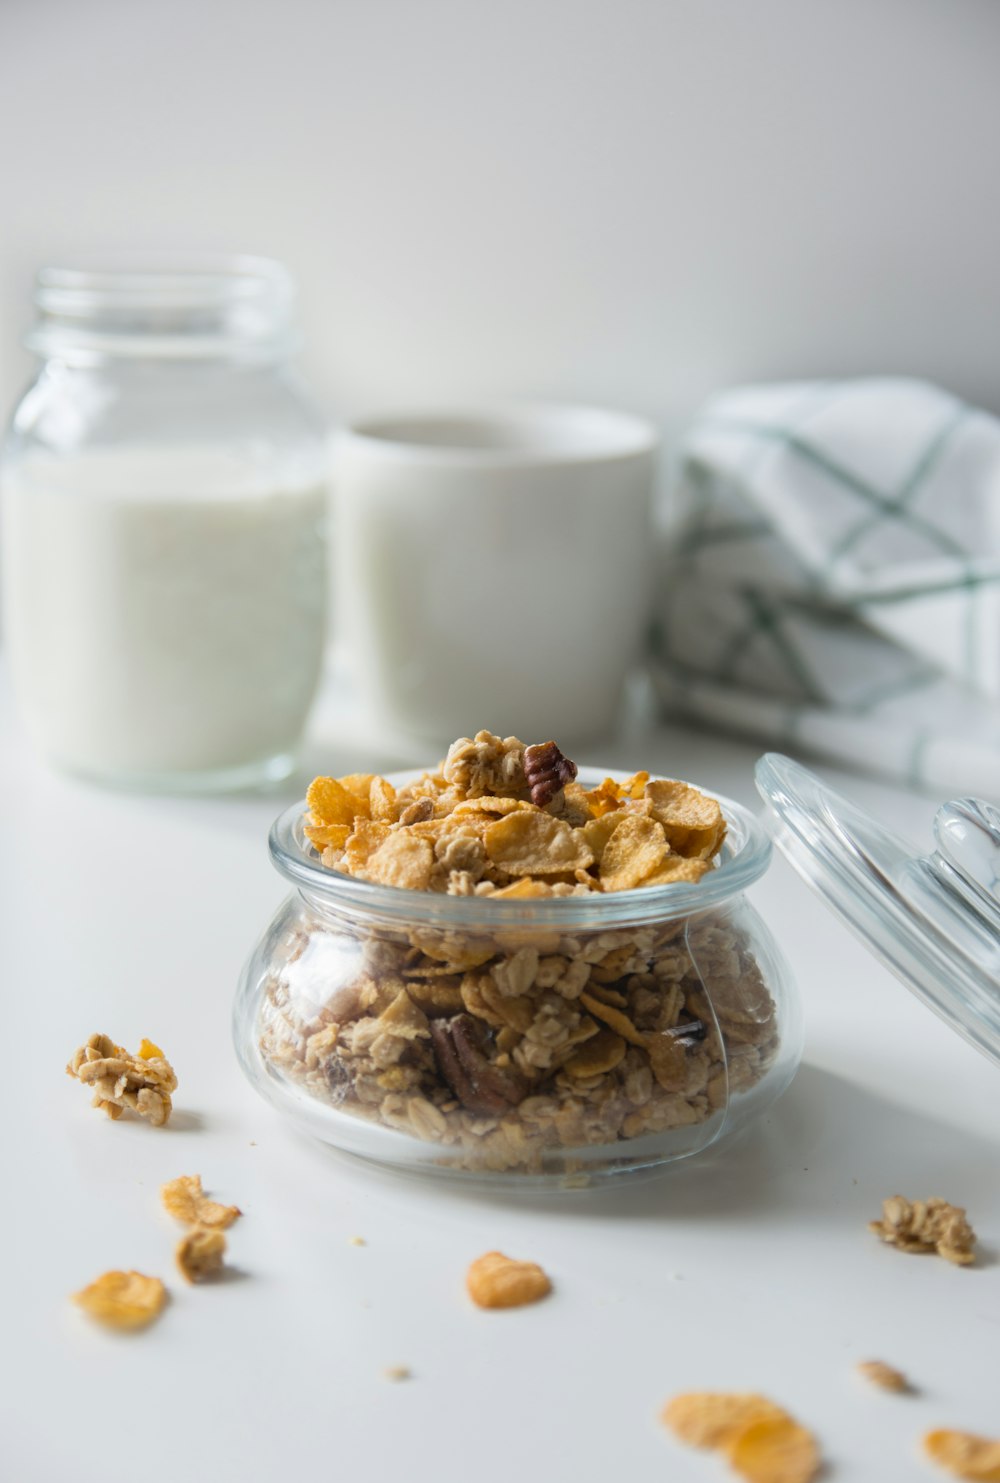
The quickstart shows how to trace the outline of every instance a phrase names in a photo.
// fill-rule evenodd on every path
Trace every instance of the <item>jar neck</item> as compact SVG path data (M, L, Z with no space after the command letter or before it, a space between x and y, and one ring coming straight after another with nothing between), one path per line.
M151 262L90 269L45 267L37 275L35 289L36 322L25 343L40 356L83 365L122 359L150 361L230 360L268 364L286 359L296 347L293 315L295 286L282 264L266 259L237 257L163 263Z

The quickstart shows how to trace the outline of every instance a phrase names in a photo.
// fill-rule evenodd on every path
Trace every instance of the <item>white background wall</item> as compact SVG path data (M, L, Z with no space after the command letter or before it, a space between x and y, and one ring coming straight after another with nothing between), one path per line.
M924 374L1000 410L1000 5L994 0L0 0L0 410L6 412L31 366L17 342L27 323L30 276L36 263L131 247L256 251L284 257L300 275L311 376L330 411L498 393L585 399L647 410L673 426L712 388L743 379L895 370Z

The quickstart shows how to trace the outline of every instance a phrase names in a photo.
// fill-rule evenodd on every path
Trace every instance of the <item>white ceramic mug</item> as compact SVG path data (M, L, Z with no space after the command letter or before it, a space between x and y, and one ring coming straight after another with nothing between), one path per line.
M635 661L647 613L650 504L657 435L648 423L629 415L595 409L528 406L368 419L355 424L339 440L335 478L338 603L344 652L373 717L395 729L440 742L483 728L532 740L588 738L613 729L626 674Z

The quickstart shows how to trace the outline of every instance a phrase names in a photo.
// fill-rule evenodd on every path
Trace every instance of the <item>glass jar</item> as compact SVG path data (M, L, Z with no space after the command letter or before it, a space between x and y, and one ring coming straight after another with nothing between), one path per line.
M289 774L320 675L326 610L326 447L324 426L288 365L293 349L293 285L283 266L265 259L238 259L94 271L46 269L36 279L37 322L27 341L43 360L41 371L13 414L2 464L4 631L18 705L34 742L53 762L75 773L126 786L188 789L243 786Z
M770 842L752 813L720 797L729 830L717 868L696 884L679 883L606 895L521 901L451 896L377 885L324 868L302 832L305 804L294 805L275 822L269 844L276 868L296 887L259 940L244 971L235 1005L234 1036L241 1065L255 1087L298 1126L347 1152L401 1169L569 1187L694 1155L755 1119L789 1085L802 1051L797 994L782 954L743 893L769 866ZM607 773L581 768L579 781L595 788Z

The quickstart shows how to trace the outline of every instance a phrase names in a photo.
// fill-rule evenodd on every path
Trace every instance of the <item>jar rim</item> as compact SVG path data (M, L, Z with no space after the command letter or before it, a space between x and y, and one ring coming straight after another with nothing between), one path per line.
M35 276L34 300L38 318L26 337L28 348L41 355L97 356L192 357L230 353L283 354L291 348L296 285L288 269L277 260L249 255L136 255L68 266L42 266Z
M269 834L269 851L275 868L315 904L341 908L375 917L467 931L527 926L547 928L593 930L685 918L721 905L742 893L765 873L771 860L772 842L761 820L751 810L724 795L701 789L720 804L728 827L720 864L701 880L581 897L494 900L489 897L465 897L377 884L322 866L302 830L307 808L304 798L290 806L275 820ZM595 787L607 776L621 781L628 775L618 770L580 767L579 781ZM422 775L422 768L388 775L388 781L398 788Z

